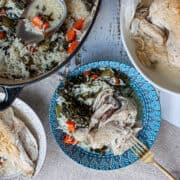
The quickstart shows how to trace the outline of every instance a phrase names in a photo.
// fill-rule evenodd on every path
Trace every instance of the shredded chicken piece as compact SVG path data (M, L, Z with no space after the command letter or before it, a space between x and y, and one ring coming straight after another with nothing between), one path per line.
M137 109L132 100L125 98L121 96L115 96L113 89L105 89L99 93L94 102L93 106L94 114L92 115L90 124L89 128L83 129L78 129L73 135L75 139L81 142L83 141L89 143L91 148L96 149L100 149L106 146L110 148L114 153L116 155L121 154L129 149L130 145L129 138L137 133L141 129L135 127L137 113Z
M137 46L137 54L142 63L146 65L151 67L151 62L155 60L160 61L159 59L163 60L175 67L180 67L180 28L180 0L153 0L149 5L149 7L143 7L143 5L138 5L137 10L135 17L132 22L131 27L131 32L136 42ZM145 51L146 56L140 51ZM143 44L139 39L144 40ZM144 47L144 49L140 49L140 47ZM138 44L142 44L141 46Z
M154 0L150 7L149 13L150 11L149 17L153 23L161 27L165 28L168 32L169 33L168 40L166 46L167 46L168 58L169 63L170 63L175 66L180 67L180 22L180 0Z
M154 41L162 45L166 40L166 35L164 31L163 31L155 25L154 25L150 23L147 20L143 19L140 22L139 26L140 30L142 30L144 33L153 38Z

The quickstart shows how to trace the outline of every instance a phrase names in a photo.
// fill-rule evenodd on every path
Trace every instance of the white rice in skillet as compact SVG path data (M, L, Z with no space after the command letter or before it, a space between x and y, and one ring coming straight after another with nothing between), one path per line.
M13 31L3 23L4 16L0 14L0 32L5 32L7 38L3 39L0 39L0 77L3 77L11 79L27 79L42 74L56 66L60 63L65 60L68 55L67 53L67 49L69 45L66 41L65 33L71 28L74 22L81 18L85 18L85 24L86 24L91 15L92 9L89 8L89 3L94 2L87 0L66 0L67 7L68 11L68 15L64 24L57 33L56 33L51 37L38 45L32 44L25 45L21 40L16 37L15 32L15 26L17 25L17 21L23 12L24 8L21 9L17 4L17 0L4 0L0 0L0 10L6 7L6 16L10 17L10 21L14 23L13 25ZM85 29L77 32L77 42L81 39ZM18 0L21 1L28 2L28 0ZM4 1L6 1L6 5L4 6Z

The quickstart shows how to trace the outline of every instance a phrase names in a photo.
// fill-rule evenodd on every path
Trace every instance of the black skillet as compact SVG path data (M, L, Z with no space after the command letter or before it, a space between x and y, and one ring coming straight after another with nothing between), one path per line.
M1 78L0 79L0 86L3 90L5 94L4 100L0 102L0 110L3 110L9 107L13 102L19 94L24 87L29 84L34 83L46 78L54 73L55 73L72 59L79 50L81 46L85 40L89 33L94 23L98 13L101 1L102 0L97 0L97 4L94 10L92 20L89 26L79 45L73 53L61 63L51 70L46 73L34 78L25 80L12 80Z

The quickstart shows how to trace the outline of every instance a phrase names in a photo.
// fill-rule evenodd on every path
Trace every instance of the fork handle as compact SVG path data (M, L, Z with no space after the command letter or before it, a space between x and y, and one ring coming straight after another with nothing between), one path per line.
M163 173L171 180L176 180L176 178L162 166L156 161L154 159L153 165L154 165Z

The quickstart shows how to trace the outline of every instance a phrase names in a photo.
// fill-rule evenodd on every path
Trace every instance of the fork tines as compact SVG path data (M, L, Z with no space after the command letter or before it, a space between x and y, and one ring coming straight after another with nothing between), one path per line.
M135 137L133 135L132 138L130 140L133 145L130 149L131 149L131 150L137 157L142 158L147 152L148 154L149 149L146 147L148 146L146 146L140 141Z

